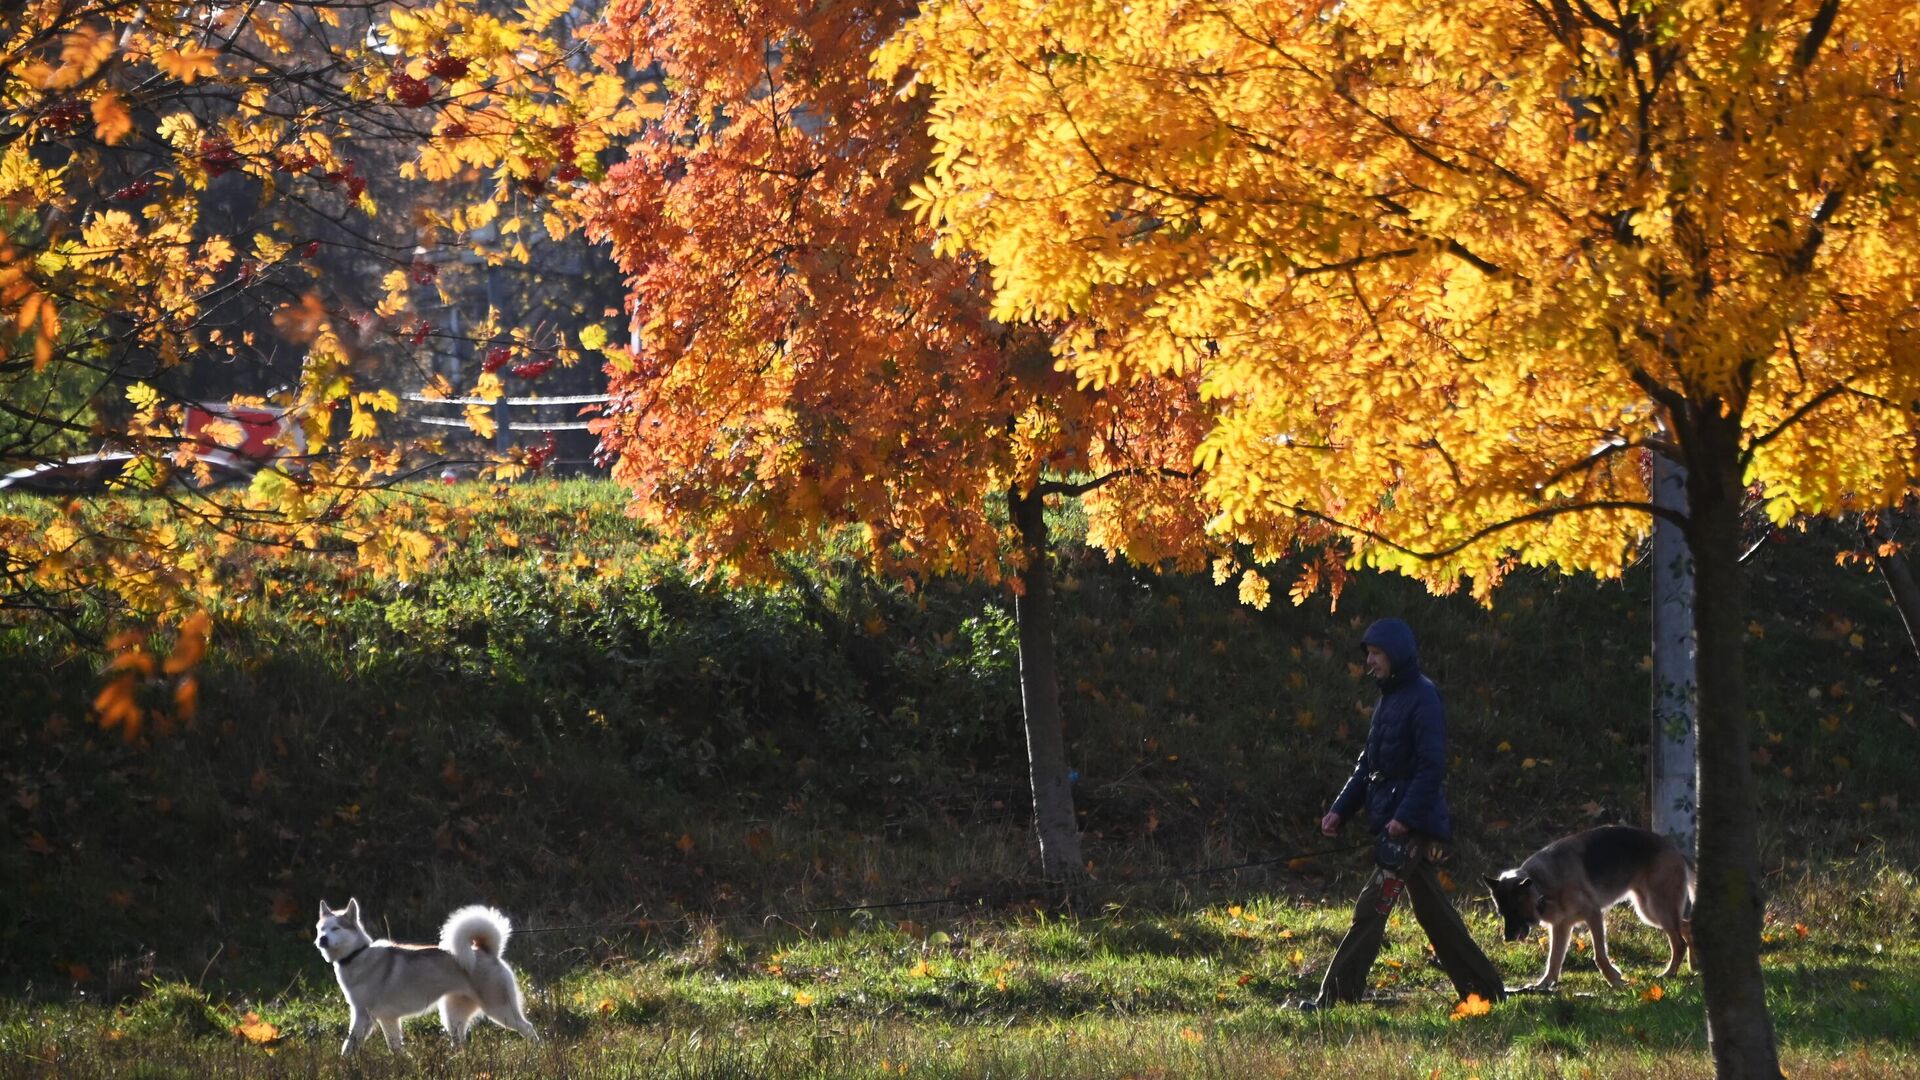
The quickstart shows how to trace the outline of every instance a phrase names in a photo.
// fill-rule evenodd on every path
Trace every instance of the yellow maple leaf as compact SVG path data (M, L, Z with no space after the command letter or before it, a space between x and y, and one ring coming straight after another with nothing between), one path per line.
M165 51L154 57L154 64L167 74L183 83L190 85L200 77L216 75L218 70L215 61L219 55L216 50L205 48Z

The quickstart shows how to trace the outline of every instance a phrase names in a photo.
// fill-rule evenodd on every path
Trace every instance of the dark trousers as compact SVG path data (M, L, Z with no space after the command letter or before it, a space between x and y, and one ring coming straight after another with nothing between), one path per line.
M1389 916L1402 894L1411 898L1414 916L1433 945L1438 959L1462 999L1473 993L1491 1002L1504 998L1504 978L1474 941L1466 925L1451 904L1433 872L1431 856L1439 850L1429 841L1409 842L1407 862L1393 871L1377 867L1356 902L1352 926L1342 941L1324 976L1318 999L1324 1003L1358 1001L1367 987L1370 969L1381 948Z

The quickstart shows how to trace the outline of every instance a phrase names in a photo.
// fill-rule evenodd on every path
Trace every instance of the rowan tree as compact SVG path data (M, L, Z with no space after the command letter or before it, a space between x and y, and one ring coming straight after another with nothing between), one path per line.
M1468 577L1483 596L1517 562L1618 575L1658 513L1683 527L1697 576L1700 880L1694 924L1716 1068L1725 1078L1779 1075L1758 953L1763 904L1742 655L1741 499L1753 489L1774 519L1892 507L1915 488L1920 448L1920 203L1913 194L1919 146L1907 80L1920 48L1920 10L1902 0L1687 3L1337 3L941 0L882 49L883 71L928 84L937 158L917 206L942 225L945 250L976 250L993 267L997 317L1041 321L1075 315L1104 330L1063 353L1086 385L1197 370L1220 415L1199 449L1218 533L1260 538L1308 514L1357 536L1359 562L1418 575L1443 588ZM1648 455L1668 455L1687 469L1685 507L1663 510L1647 496Z
M434 552L437 511L387 492L440 445L383 427L405 389L497 397L511 371L478 371L459 388L438 377L429 355L459 342L510 349L515 364L570 362L580 350L555 329L509 325L497 312L461 329L431 322L415 305L449 289L434 253L473 247L477 263L527 263L533 247L569 233L578 190L597 176L611 136L636 128L643 112L626 73L596 69L569 35L566 4L551 0L518 7L461 2L356 4L295 0L236 6L165 0L34 0L10 7L0 30L0 227L0 462L13 469L95 447L128 452L119 487L144 498L77 500L47 523L20 502L0 507L0 609L79 619L96 600L121 617L174 619L221 596L223 557L240 545L262 553L341 545L372 571L407 573ZM278 457L237 491L211 489L207 448L239 445L246 431L227 418L187 431L191 405L267 405L292 421ZM493 418L480 405L468 409L476 433L489 434ZM213 552L194 549L202 529L220 538ZM499 463L508 474L527 464L518 454Z
M1078 875L1081 859L1060 720L1044 503L1058 496L1084 495L1094 543L1147 564L1202 565L1205 543L1188 473L1205 410L1190 379L1124 380L1083 392L1054 363L1050 339L1084 332L1066 319L1013 328L990 318L988 274L976 261L936 255L931 231L902 206L934 159L924 101L901 99L869 73L868 52L910 14L912 6L619 0L599 41L609 58L658 64L668 91L664 114L597 189L593 232L608 239L629 277L637 347L609 365L611 408L597 428L640 518L689 539L698 568L733 578L777 578L782 554L821 549L853 530L872 565L909 581L947 573L1006 583L1016 599L1026 736L1042 869L1051 878Z

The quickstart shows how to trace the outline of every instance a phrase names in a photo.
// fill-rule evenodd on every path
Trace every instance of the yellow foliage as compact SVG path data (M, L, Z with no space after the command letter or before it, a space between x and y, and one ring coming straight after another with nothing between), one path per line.
M200 77L217 75L218 71L216 61L219 54L216 50L201 47L165 51L154 56L153 61L156 67L173 78L190 85Z
M1356 537L1355 564L1408 573L1446 590L1468 577L1480 599L1516 564L1620 575L1649 533L1646 455L1675 448L1764 491L1772 520L1893 505L1914 491L1920 436L1920 351L1909 347L1920 305L1920 205L1891 179L1920 167L1920 131L1904 120L1920 10L1904 0L1865 0L1813 40L1815 0L1789 1L1757 36L1746 23L1684 6L1661 15L1672 71L1655 110L1631 110L1647 77L1645 52L1591 47L1612 32L1582 7L1565 37L1533 6L1478 0L1443 10L1409 0L1356 0L1308 16L1266 1L1054 5L1039 0L935 0L875 53L879 75L929 97L934 158L903 207L938 227L942 250L977 253L991 267L997 318L1080 325L1067 358L1081 384L1106 387L1194 372L1219 414L1195 451L1218 535L1272 546L1306 514Z

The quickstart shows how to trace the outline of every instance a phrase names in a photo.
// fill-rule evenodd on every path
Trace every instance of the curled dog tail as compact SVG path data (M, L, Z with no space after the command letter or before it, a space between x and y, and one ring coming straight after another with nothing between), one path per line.
M511 924L505 916L495 909L480 905L471 905L452 912L442 928L439 947L453 954L460 965L468 971L474 970L477 961L476 952L483 953L496 960L502 958L507 940L511 933Z

